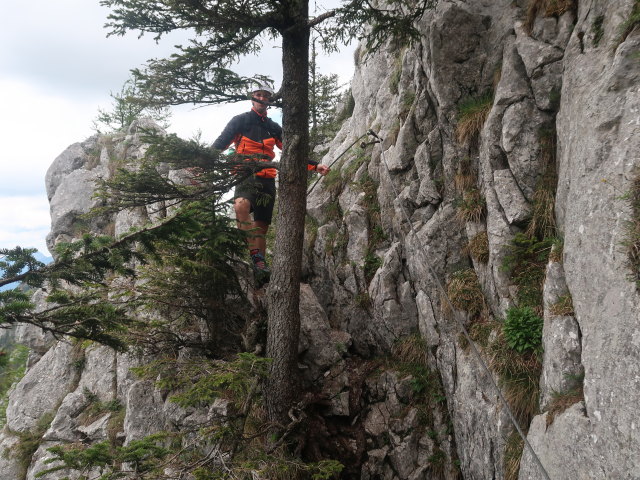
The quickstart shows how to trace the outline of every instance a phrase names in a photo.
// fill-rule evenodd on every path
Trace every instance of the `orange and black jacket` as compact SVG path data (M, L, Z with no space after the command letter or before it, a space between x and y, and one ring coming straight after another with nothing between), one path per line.
M213 144L213 148L220 150L225 150L233 143L237 154L245 155L252 160L271 161L275 156L274 147L282 148L282 128L276 122L252 109L251 111L233 117ZM268 178L275 178L278 171L274 168L266 168L256 173L257 176ZM315 169L317 162L309 161L308 169Z

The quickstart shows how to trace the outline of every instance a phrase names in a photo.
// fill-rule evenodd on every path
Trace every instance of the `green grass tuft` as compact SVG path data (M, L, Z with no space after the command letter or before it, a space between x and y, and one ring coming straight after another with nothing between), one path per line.
M484 218L486 206L486 201L479 189L473 188L463 192L462 197L457 200L456 205L457 209L456 214L457 219L462 222L479 222Z
M620 33L617 44L624 42L628 36L640 23L640 0L636 0L633 6L628 18L624 21L620 27Z
M456 129L456 134L457 138L460 143L465 143L476 140L479 135L490 112L493 104L493 93L486 93L476 97L471 97L461 102L458 106L458 123Z
M627 222L625 230L626 230L625 239L623 244L626 248L627 254L627 267L629 271L628 278L635 283L637 288L640 289L640 174L633 179L629 192L625 197L631 204L631 220Z

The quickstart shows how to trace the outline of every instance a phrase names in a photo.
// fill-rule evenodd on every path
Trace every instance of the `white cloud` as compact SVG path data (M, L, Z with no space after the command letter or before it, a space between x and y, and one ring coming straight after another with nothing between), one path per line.
M69 144L82 140L91 134L91 120L96 110L96 104L78 101L73 98L46 94L31 85L0 79L0 102L3 106L4 114L0 116L0 164L2 168L0 179L0 195L41 192L44 188L44 176L49 165Z
M171 53L175 44L184 43L187 37L185 33L172 34L157 44L149 34L139 39L133 32L123 37L112 36L107 38L108 29L103 28L110 10L100 6L97 1L77 0L58 0L54 2L41 0L29 2L13 2L3 6L3 27L0 31L0 43L6 47L0 50L0 75L37 85L48 92L64 93L77 99L106 95L111 91L117 91L129 76L129 70L140 65L151 57L164 57Z
M47 254L45 238L50 229L49 205L46 197L42 194L31 196L0 196L0 247L12 248L18 245L27 248L37 248L40 252Z
M33 246L46 253L44 238L49 230L50 221L44 185L45 173L55 158L71 144L84 140L94 133L90 127L99 107L108 109L111 103L109 92L117 92L128 77L130 69L142 66L147 59L167 57L175 44L185 43L185 34L172 35L157 45L149 35L139 39L132 33L122 37L106 38L107 30L103 29L109 10L99 5L97 0L34 0L27 2L4 2L2 6L2 28L0 32L0 101L3 114L0 119L0 246ZM184 138L192 137L199 129L202 133L202 139L210 143L215 139L231 116L249 109L248 101L241 104L199 108L184 106L174 108L170 131ZM236 70L245 75L260 73L272 76L278 87L281 81L281 65L280 50L267 42L258 57L244 61ZM352 47L319 63L324 73L338 73L345 84L351 78L353 70ZM278 118L280 111L274 110L271 116Z

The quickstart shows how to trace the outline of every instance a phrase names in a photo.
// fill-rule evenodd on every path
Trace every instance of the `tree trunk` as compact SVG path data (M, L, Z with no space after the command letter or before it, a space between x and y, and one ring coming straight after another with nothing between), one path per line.
M288 423L288 412L298 395L297 353L300 327L299 295L306 200L306 171L309 136L308 126L309 114L308 94L309 30L306 24L308 13L308 0L292 1L294 23L299 27L282 31L283 77L282 95L283 105L283 151L279 173L279 182L277 228L271 280L268 289L268 325L267 354L273 361L266 387L265 398L269 420L282 425Z

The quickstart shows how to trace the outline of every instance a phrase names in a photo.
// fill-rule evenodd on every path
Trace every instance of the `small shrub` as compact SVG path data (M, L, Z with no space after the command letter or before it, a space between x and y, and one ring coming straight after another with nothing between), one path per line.
M363 269L366 282L370 283L374 276L377 270L382 266L383 262L381 258L371 252L367 252L364 259L364 264Z
M411 405L417 409L421 425L433 425L433 412L446 401L443 388L437 372L429 368L427 358L428 346L418 333L397 340L393 347L388 367L410 377L405 379L413 394Z
M494 91L495 91L501 79L502 75L502 63L495 68L492 80L492 86Z
M335 201L333 202L329 202L325 208L325 214L328 222L333 221L337 221L341 220L343 215L339 202Z
M527 228L526 233L529 237L535 237L542 238L555 236L557 231L555 219L555 194L557 182L556 163L556 151L557 137L555 128L540 129L539 135L540 149L540 159L542 174L537 184L533 197L533 208L532 217Z
M6 408L8 404L8 394L10 387L24 376L29 353L29 349L22 345L7 346L6 349L0 351L0 359L2 363L0 366L0 429L6 424Z
M486 202L479 189L473 188L463 193L462 198L458 200L457 205L456 219L462 222L480 222L484 216L486 204Z
M351 89L348 89L344 94L343 98L343 102L344 108L340 109L336 117L335 122L337 125L341 125L345 120L351 117L355 108L355 100L352 93Z
M411 91L405 91L402 96L400 104L400 108L399 115L403 122L406 118L411 108L414 103L416 98L416 94Z
M592 24L593 42L593 46L596 47L598 46L604 34L604 30L603 26L604 20L604 15L600 15L594 19Z
M354 65L356 68L360 66L361 56L362 56L364 52L363 53L364 48L362 44L358 44L358 45L354 51L353 55Z
M390 143L391 144L395 144L397 140L400 130L401 126L399 120L396 120L391 126L388 133L386 138Z
M334 233L330 233L327 237L326 251L329 255L336 256L343 252L346 248L349 238L348 234L345 229L344 229Z
M483 292L480 286L477 275L474 269L468 268L454 273L447 285L447 294L451 302L453 308L467 312L473 318L484 316L486 312L487 308Z
M342 170L342 177L345 183L349 182L353 177L361 166L366 163L371 158L363 149L358 147L355 151L355 156L349 163L345 163L345 166Z
M575 314L571 295L567 294L559 298L557 302L553 304L550 308L550 312L554 315L563 316L572 316Z
M509 347L520 353L524 353L528 352L539 353L542 351L542 337L543 319L537 315L530 307L513 307L507 310L503 329L506 341Z
M12 456L18 459L21 470L20 478L26 478L26 474L33 456L39 447L43 436L48 429L55 416L54 412L47 412L39 419L35 427L30 431L17 433L19 440L15 445L11 447L11 452Z
M469 98L460 103L458 107L458 123L456 129L456 135L459 142L464 143L475 140L479 135L490 112L493 104L493 96L490 92L483 95Z
M118 433L123 432L124 430L124 421L126 414L126 410L123 408L121 408L117 411L113 412L108 421L106 431L110 444L114 446L118 445Z
M316 219L310 215L307 214L305 218L305 234L307 238L308 245L312 248L315 244L319 228L319 225Z
M483 264L487 264L489 260L489 250L488 235L486 231L483 231L470 239L467 248L467 250L474 260L478 262Z
M339 195L344 187L344 181L339 167L337 168L332 168L328 174L324 176L322 184L324 189L333 197Z
M352 183L352 186L357 190L365 193L365 203L373 208L378 211L380 210L377 195L377 191L379 183L370 176L366 170L361 177L357 182Z
M556 112L559 110L561 101L561 91L559 88L553 87L549 93L549 103L552 110Z
M357 306L364 310L368 310L371 306L371 298L368 292L360 292L355 296L354 300Z
M482 348L486 348L489 344L489 340L493 331L501 327L501 324L495 321L480 320L471 324L467 329L469 336L474 343ZM470 346L466 336L461 332L458 337L458 342L461 348L466 352L468 351Z
M555 214L554 210L555 204L555 195L553 191L544 188L540 188L535 191L533 198L533 208L532 217L528 225L526 233L531 237L537 236L541 238L554 236L556 231Z
M82 391L88 403L88 404L78 418L78 422L83 425L89 425L107 413L117 413L123 410L123 407L120 401L116 399L108 401L100 401L97 395L86 388Z
M435 479L442 479L447 478L446 473L446 456L444 452L439 447L435 447L432 454L428 457L428 461L430 466L430 478Z
M509 252L505 257L502 269L510 272L513 281L517 288L517 304L521 307L530 306L537 314L542 315L542 292L546 266L554 239L550 238L539 240L532 238L520 233L516 235L509 248Z

